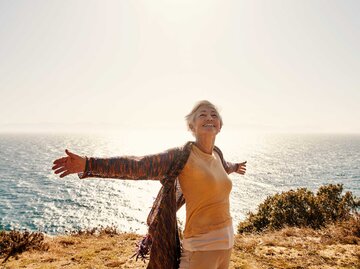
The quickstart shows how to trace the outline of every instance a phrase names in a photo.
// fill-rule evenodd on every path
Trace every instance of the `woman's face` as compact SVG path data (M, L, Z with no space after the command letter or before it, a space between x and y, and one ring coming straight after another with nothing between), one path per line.
M219 133L221 128L221 125L219 116L216 110L208 106L200 106L198 110L196 111L193 124L190 125L192 131L196 137L200 135L215 135Z

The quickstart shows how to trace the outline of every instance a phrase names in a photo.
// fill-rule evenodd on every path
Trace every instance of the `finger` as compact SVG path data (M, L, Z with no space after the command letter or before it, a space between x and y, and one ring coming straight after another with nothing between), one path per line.
M60 178L62 178L70 174L72 174L68 171L67 171L60 175Z
M244 163L239 163L238 166L239 168L244 167L246 167L246 162L242 162Z
M64 166L63 164L57 164L53 166L52 169L52 170L56 170L57 169Z
M69 157L74 157L79 156L75 154L66 149L65 152Z
M59 169L54 172L56 174L58 174L64 171L65 171L69 170L64 167L63 167Z
M63 158L56 159L53 163L53 164L64 163L68 157L61 157Z

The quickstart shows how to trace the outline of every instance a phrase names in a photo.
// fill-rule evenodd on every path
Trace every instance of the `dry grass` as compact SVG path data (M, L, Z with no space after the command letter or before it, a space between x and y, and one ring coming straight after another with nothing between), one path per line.
M285 228L281 230L259 234L237 235L235 239L235 244L231 259L230 269L268 269L272 268L313 269L348 268L360 269L360 238L350 230L356 227L356 223L343 223L334 225L322 230L315 230L304 228ZM0 265L1 269L14 268L36 268L40 269L61 268L87 268L147 268L145 263L130 258L134 251L136 242L142 237L135 234L119 234L108 232L91 233L87 232L66 236L46 237L45 242L49 247L48 251L44 250L29 250L15 257L11 257L6 263Z
M16 258L12 258L4 264L0 268L17 268L37 268L41 269L64 268L74 269L107 268L146 268L145 264L139 261L137 262L133 259L129 259L135 250L135 243L142 237L135 234L120 234L110 235L105 233L97 235L84 233L79 235L60 236L56 237L46 237L45 240L49 247L49 251L29 251L24 253Z
M291 268L295 269L308 268L314 269L339 268L347 268L360 269L360 238L356 236L350 231L354 226L353 220L336 225L332 225L325 229L319 230L315 230L307 228L285 228L279 231L275 231L254 235L255 234L241 235L236 237L234 252L231 268ZM247 264L247 267L236 264L241 261L233 259L237 255L241 256L243 264Z

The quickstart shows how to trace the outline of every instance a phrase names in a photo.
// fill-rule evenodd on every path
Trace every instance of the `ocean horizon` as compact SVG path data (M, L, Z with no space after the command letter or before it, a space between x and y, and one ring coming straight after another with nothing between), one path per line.
M138 181L113 179L99 179L95 178L80 180L75 174L61 179L51 170L53 160L64 155L65 148L81 155L104 157L124 155L141 155L159 152L169 148L182 145L193 137L177 132L144 130L124 132L113 134L86 134L16 133L4 133L0 135L0 230L23 229L34 231L41 231L52 235L63 234L69 231L104 226L114 226L120 231L142 233L146 233L146 219L154 199L160 187L160 182L145 180ZM245 176L231 174L233 185L231 196L231 211L234 227L246 217L247 212L256 210L257 206L269 195L297 188L306 188L316 192L320 186L328 184L343 184L344 191L351 191L355 196L360 197L360 134L268 134L246 135L236 132L223 132L215 144L221 148L227 161L236 162L247 161L247 172ZM185 211L183 207L179 213L179 219L184 221Z

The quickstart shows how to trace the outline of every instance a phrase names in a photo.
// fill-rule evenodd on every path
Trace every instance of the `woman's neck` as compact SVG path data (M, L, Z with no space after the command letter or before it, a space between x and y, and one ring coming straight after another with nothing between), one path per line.
M215 137L211 137L207 136L205 137L196 137L196 140L195 145L202 151L208 154L212 154L213 152L215 141Z

